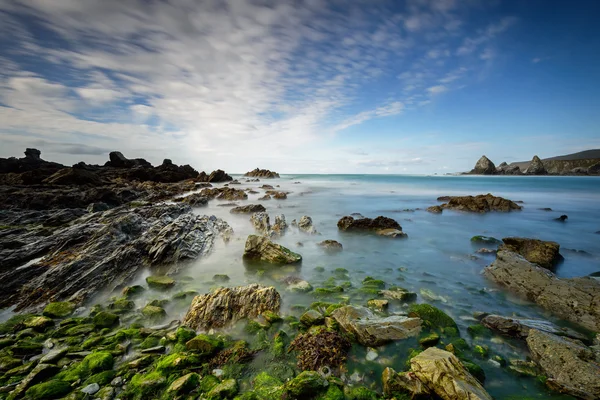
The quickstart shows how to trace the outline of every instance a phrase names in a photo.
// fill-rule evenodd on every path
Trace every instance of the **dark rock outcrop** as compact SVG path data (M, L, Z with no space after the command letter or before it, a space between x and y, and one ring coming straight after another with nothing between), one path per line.
M496 173L496 168L493 162L489 160L484 154L477 162L475 166L471 172L471 174L490 175L492 175Z
M239 214L247 214L260 212L264 212L266 211L265 207L260 204L252 204L248 205L235 207L230 210L230 213Z
M100 186L105 183L98 175L85 169L77 168L65 168L58 171L44 180L43 183L50 185L62 185L85 186Z
M560 254L560 245L556 242L525 238L514 237L502 238L504 244L499 247L499 250L508 250L517 253L522 256L528 261L539 265L542 267L552 270L563 258Z
M247 177L264 178L278 178L280 177L278 173L265 169L261 169L257 168L253 170L248 172L247 173L243 175Z
M587 173L590 175L600 175L600 162L594 164L588 168Z
M356 219L351 216L345 216L340 219L337 224L338 229L344 231L376 231L384 229L393 229L402 230L402 228L398 222L393 219L383 216L379 216L374 219L368 218L362 218Z
M483 213L493 211L507 212L512 211L521 210L522 207L510 200L488 194L486 195L468 196L446 197L441 197L437 200L444 201L449 201L439 206L443 209L448 209L460 211L476 212Z
M536 155L535 155L532 160L529 166L525 172L525 174L530 175L547 175L548 173L543 163L540 158Z
M600 282L592 277L570 278L559 278L550 271L531 262L515 252L504 249L497 252L496 260L482 271L484 276L514 293L536 303L559 317L577 324L596 332L600 331L600 286Z
M248 198L247 194L243 190L227 187L223 187L219 188L206 188L201 191L200 195L211 199L226 200L230 201L245 200Z
M207 182L215 183L231 181L234 179L222 170L218 169L218 170L211 172L207 179Z

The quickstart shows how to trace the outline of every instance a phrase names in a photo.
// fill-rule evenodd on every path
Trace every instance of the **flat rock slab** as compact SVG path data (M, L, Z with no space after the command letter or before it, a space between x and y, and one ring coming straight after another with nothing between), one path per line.
M488 315L480 321L486 327L508 336L520 338L526 338L529 334L530 330L533 329L562 336L567 336L576 339L583 340L587 340L586 336L571 329L558 326L547 320L510 317L506 317L497 315Z

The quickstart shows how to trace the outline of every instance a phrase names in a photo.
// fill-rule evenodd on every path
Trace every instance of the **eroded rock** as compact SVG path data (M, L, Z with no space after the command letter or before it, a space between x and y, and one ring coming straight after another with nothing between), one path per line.
M549 241L543 241L535 239L511 237L501 239L504 244L500 246L499 250L508 250L519 254L529 261L551 270L564 258L559 254L560 246L558 243Z
M243 175L247 177L264 178L268 179L271 178L278 178L280 177L278 173L265 169L261 169L257 168L253 170L248 172L247 173Z
M295 253L284 247L271 241L269 238L263 236L249 235L245 245L244 258L248 260L265 262L273 264L292 264L300 262L302 258L299 254Z
M448 209L460 211L476 212L483 213L493 211L507 212L521 210L522 207L510 200L495 196L491 194L485 194L487 195L447 197L441 197L437 200L448 201L440 206L443 209Z

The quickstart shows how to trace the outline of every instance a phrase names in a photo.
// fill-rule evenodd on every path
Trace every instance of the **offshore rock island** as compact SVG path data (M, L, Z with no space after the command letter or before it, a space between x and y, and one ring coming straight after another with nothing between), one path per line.
M509 226L530 213L528 204L492 194L475 193L437 197L441 205L399 211L371 209L368 217L340 205L348 198L333 195L331 215L324 217L314 205L328 188L316 184L295 192L300 182L261 168L234 177L223 171L199 172L189 165L179 166L167 159L156 168L144 159L129 159L119 152L111 152L105 165L91 165L81 162L69 167L42 159L40 150L27 149L23 158L0 159L0 308L5 316L0 323L0 399L270 399L274 400L307 399L492 399L500 380L515 392L507 398L600 398L600 282L595 275L566 277L559 275L561 264L586 252L561 247L559 242L521 236ZM458 262L451 267L429 271L422 252L413 253L413 262L394 262L404 253L431 240L443 248L446 238L424 236L418 221L440 226L456 224L461 232L470 228L472 255L453 250L439 264ZM550 162L535 157L523 173L539 175L563 172L574 160ZM484 156L472 172L480 175L521 174L520 166L495 165ZM494 222L513 234L496 239L477 226ZM564 217L559 224L536 209L540 230L568 226ZM475 284L441 272L464 273L456 265L467 265ZM586 174L595 174L598 164L586 159L573 168L586 168ZM507 294L522 300L529 308L504 300ZM374 200L360 197L359 207ZM410 210L412 218L399 219Z

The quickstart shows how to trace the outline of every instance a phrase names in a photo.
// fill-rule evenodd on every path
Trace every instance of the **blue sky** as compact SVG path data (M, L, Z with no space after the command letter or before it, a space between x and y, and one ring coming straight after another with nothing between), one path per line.
M483 153L497 163L526 160L537 154L542 158L600 147L600 29L595 18L600 14L600 2L526 1L442 0L305 0L255 1L233 0L178 1L0 0L0 157L20 155L25 147L39 147L44 158L70 164L81 160L103 164L110 150L119 150L129 157L143 157L156 164L167 158L205 170L220 168L239 173L258 167L289 173L439 173L469 170Z

